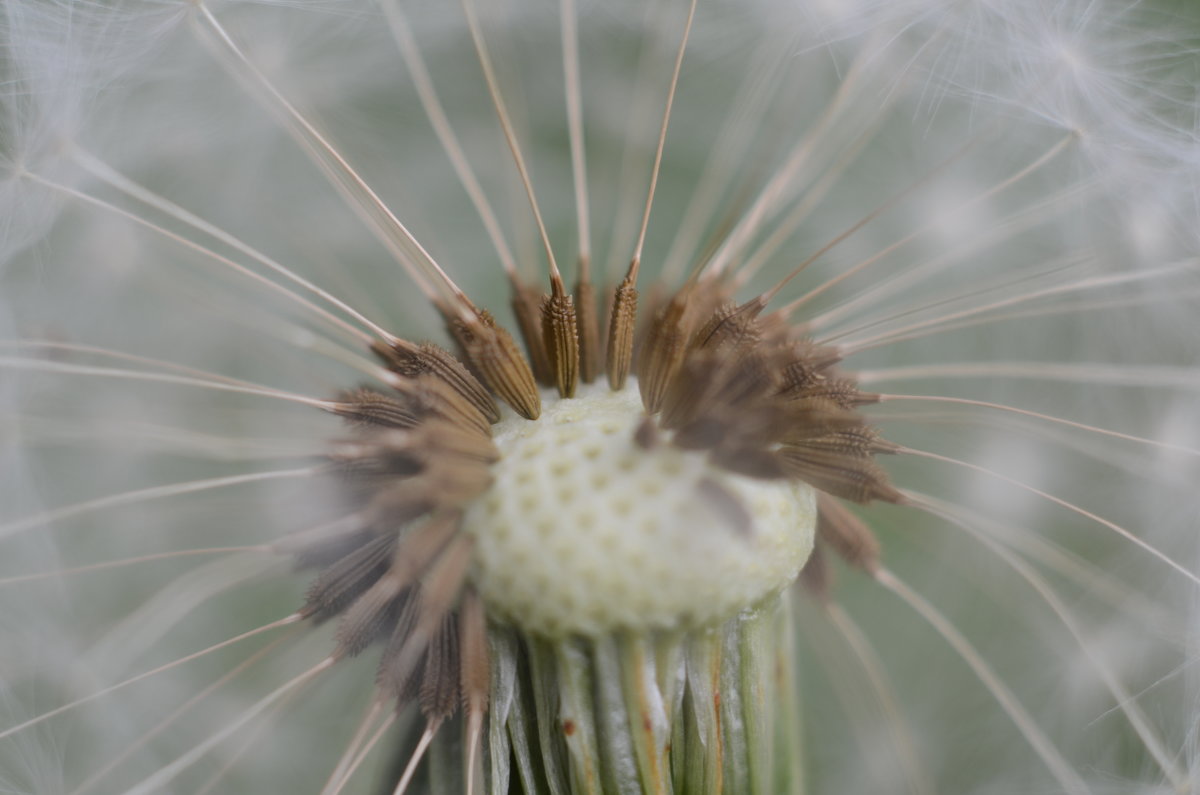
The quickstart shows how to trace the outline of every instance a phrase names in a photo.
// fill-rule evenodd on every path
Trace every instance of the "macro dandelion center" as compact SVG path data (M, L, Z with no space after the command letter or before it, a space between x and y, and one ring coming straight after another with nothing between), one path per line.
M2 8L0 317L3 483L0 547L0 789L13 792L616 793L1192 793L1198 788L1197 599L1200 181L1200 21L1183 8L1101 2L523 2L441 4L400 0L15 0Z

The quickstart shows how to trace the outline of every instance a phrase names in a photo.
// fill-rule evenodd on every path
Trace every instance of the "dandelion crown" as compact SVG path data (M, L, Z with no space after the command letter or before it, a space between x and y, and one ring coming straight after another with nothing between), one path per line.
M20 0L0 11L11 85L4 96L5 326L0 365L12 380L13 473L0 538L12 553L0 581L6 619L0 779L30 791L416 793L1195 792L1198 773L1190 692L1197 549L1178 514L1194 515L1196 353L1175 338L1200 294L1194 223L1200 158L1194 126L1195 55L1154 17L1087 3L950 4L664 2L615 7L464 2L454 14L394 0L365 4ZM28 739L75 722L88 739L49 766Z

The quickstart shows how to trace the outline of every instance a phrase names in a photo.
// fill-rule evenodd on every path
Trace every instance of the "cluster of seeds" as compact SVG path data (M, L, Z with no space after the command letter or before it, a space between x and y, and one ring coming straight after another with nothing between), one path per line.
M587 283L568 296L557 280L541 299L516 282L512 302L526 351L483 309L441 307L459 353L393 338L372 347L392 376L390 393L365 387L343 393L335 407L355 431L331 451L355 511L350 518L301 541L295 552L302 565L321 568L303 612L316 622L337 618L337 656L357 654L376 642L384 646L378 674L379 690L402 707L416 699L431 729L466 705L471 726L480 727L489 696L488 623L484 615L533 638L555 641L633 630L675 631L712 626L786 588L808 561L805 582L822 591L828 586L821 549L829 547L857 566L871 567L876 551L868 530L836 501L902 500L874 458L899 449L882 440L857 409L875 399L837 369L838 353L808 341L782 312L765 313L765 298L734 304L731 287L717 278L698 278L673 294L662 291L640 318L631 278L615 289L605 334L578 324L596 316ZM591 511L596 501L633 506L626 510ZM629 500L633 488L649 489L657 496ZM606 370L607 388L594 380Z

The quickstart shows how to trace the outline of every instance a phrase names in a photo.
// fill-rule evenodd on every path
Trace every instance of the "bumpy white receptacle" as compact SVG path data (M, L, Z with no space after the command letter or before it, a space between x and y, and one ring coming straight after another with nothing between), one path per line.
M731 474L708 463L705 454L684 452L664 443L645 450L633 438L644 413L635 383L619 394L602 385L583 387L575 400L547 399L537 422L508 416L493 429L503 459L494 466L495 483L467 512L464 528L476 538L473 580L493 614L528 631L550 637L578 634L593 636L622 628L645 629L693 626L724 618L791 583L811 552L816 518L815 493L801 483L758 480Z

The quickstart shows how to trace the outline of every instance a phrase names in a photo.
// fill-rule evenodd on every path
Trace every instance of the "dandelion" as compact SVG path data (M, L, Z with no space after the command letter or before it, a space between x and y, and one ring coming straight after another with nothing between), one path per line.
M3 8L3 449L0 780L12 792L1177 792L1196 789L1196 438L1198 251L1195 19L1145 5L1015 2L534 4L189 0L16 0Z

